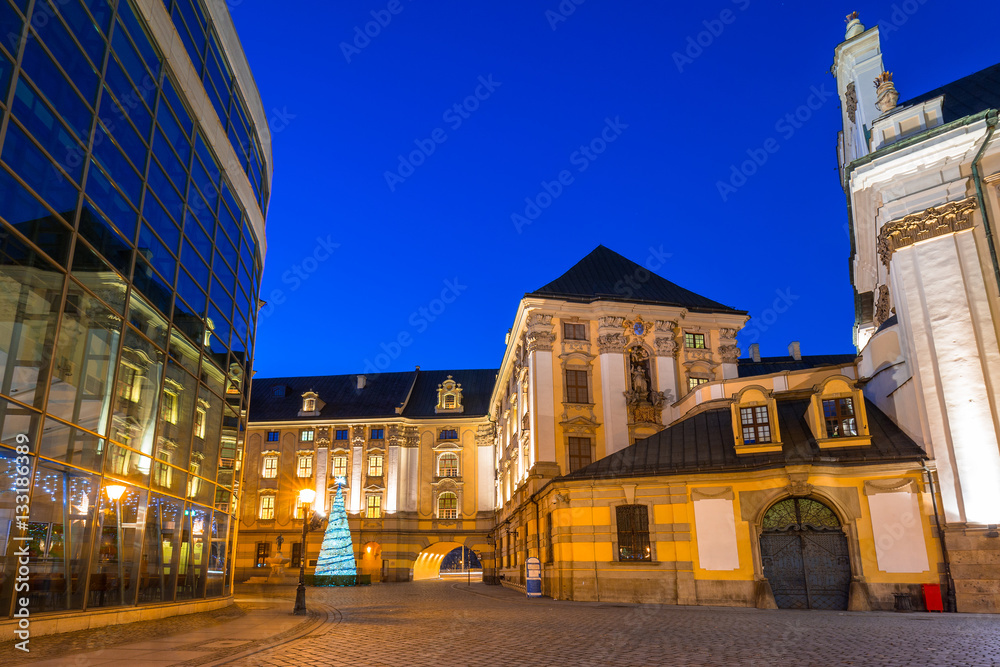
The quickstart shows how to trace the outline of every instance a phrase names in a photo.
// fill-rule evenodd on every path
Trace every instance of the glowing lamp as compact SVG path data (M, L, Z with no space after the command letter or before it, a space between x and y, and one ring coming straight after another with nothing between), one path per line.
M106 494L111 501L116 502L121 498L126 489L126 487L122 485L113 484L115 485L109 485L105 487Z
M310 504L314 501L315 497L315 490L308 488L304 488L299 493L299 500L301 504Z

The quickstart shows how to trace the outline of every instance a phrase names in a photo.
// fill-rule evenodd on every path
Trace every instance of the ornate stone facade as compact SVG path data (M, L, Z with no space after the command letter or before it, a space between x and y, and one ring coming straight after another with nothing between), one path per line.
M976 198L970 197L965 199L928 209L920 213L908 215L900 220L891 222L883 226L878 235L877 246L879 256L883 264L888 268L893 253L897 250L915 243L947 234L970 229L974 226L973 213L977 207Z

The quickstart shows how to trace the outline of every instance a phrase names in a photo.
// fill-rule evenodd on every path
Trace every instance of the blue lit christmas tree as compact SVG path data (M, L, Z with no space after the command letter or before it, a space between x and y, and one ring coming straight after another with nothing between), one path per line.
M337 489L335 499L329 515L329 520L322 544L315 573L314 584L318 586L355 585L357 572L351 537L340 480L338 479Z

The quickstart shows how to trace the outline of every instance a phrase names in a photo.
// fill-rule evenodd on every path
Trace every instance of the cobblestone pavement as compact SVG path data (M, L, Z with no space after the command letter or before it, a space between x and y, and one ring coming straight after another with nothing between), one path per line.
M529 600L514 591L478 584L429 581L354 588L308 589L308 601L335 606L341 617L286 645L227 663L234 665L320 666L338 665L446 667L452 665L489 664L502 666L543 665L758 665L877 666L1000 665L1000 616L873 612L861 613L691 607Z

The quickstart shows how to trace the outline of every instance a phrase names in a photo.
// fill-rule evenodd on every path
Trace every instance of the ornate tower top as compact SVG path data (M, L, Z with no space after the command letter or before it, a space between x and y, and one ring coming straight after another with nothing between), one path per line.
M895 88L892 78L893 76L892 72L881 72L874 82L876 88L877 100L876 105L878 109L884 113L890 111L895 107L899 97L899 93Z
M845 20L847 26L846 28L845 41L850 39L864 32L865 28L858 18L859 14L855 11L848 15Z

